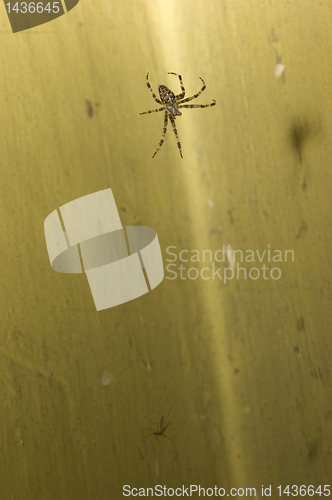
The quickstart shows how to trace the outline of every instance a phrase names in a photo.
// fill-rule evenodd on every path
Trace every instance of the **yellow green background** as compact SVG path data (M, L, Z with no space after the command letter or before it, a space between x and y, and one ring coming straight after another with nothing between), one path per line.
M19 500L122 499L122 486L145 487L161 484L169 487L196 484L206 487L257 487L257 499L262 485L273 485L272 498L278 498L276 486L291 484L330 484L332 455L331 290L331 108L332 6L328 0L179 0L83 0L67 14L39 27L12 34L5 8L1 8L0 94L1 118L0 196L1 400L0 412L1 498ZM73 199L111 187L124 225L148 225L157 231L165 260L167 247L217 250L228 244L234 249L263 251L268 248L294 251L294 262L280 263L280 280L232 280L226 285L218 280L164 280L154 291L131 302L97 313L85 276L55 273L50 266L44 238L43 222L49 213ZM166 72L182 73L188 97L199 90L201 76L208 86L196 103L218 102L214 108L185 110L176 121L184 156L181 160L171 128L157 157L151 159L162 134L163 113L142 116L138 113L157 107L144 83L147 71L155 92L161 83L180 93L177 78ZM150 424L169 412L175 402L166 435L173 440L148 438ZM283 74L277 79L273 71L277 62L286 65Z

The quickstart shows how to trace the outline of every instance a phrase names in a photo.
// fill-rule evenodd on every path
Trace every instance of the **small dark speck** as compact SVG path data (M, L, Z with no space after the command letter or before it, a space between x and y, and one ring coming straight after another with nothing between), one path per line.
M278 42L278 37L276 33L274 28L272 28L271 31L270 37L269 37L271 42L274 43Z
M299 358L300 354L300 347L297 345L296 345L293 350L294 354L296 354Z
M302 234L302 233L306 232L308 228L305 222L306 221L302 221L297 234L296 237L298 240Z
M234 371L234 373L237 373L235 374L239 373L239 368L235 368Z
M331 410L328 410L325 414L325 420L328 421L331 419L332 415L332 414Z
M302 331L305 330L304 320L302 316L297 320L297 324L296 326L298 331Z
M322 374L320 368L316 368L316 367L311 370L311 375L314 379L318 380L322 380Z
M229 209L227 212L229 217L230 223L230 224L234 224L235 220L232 213L234 209Z
M86 105L87 113L90 118L92 118L94 114L94 108L92 102L86 99Z
M303 123L294 122L291 127L290 134L290 138L291 144L293 148L298 154L299 162L302 163L302 157L304 142L306 142L310 135L311 135L311 131L308 125Z
M307 444L308 453L308 457L309 461L313 461L317 456L318 452L319 452L320 444L317 440L313 440L313 441Z

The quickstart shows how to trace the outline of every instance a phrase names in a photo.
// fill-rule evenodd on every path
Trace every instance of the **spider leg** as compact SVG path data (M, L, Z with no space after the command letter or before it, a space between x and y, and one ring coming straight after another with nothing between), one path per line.
M161 147L164 141L165 136L167 131L168 118L168 114L166 110L165 115L164 122L164 126L162 136L157 149L153 155L152 157L153 159Z
M165 111L165 105L164 107L154 110L150 110L146 112L141 112L140 115L153 113L156 112Z
M172 444L174 448L176 454L174 460L174 462L177 458L177 450L172 439L167 436L168 435L162 434L163 436L164 437L168 439L170 441L171 441Z
M200 77L201 80L203 84L203 86L201 90L191 97L187 98L182 100L182 103L188 102L196 98L205 90L206 86L204 80Z
M157 103L162 105L164 103L158 99L153 91L148 79L149 73L147 73L146 80L146 84L152 95L154 99Z
M154 432L153 432L147 436L146 435L146 439L154 434Z
M178 105L178 108L203 108L215 106L216 102L214 99L213 102L210 104L205 104L187 105Z
M144 418L150 421L151 424L154 425L158 426L159 424L159 422L154 422L150 419L148 417L144 416L143 418ZM152 429L147 429L150 430Z
M183 158L182 153L181 147L181 143L180 143L176 127L175 123L175 119L172 114L169 117L172 125L175 136L177 140L177 143L179 150L181 158Z
M177 100L178 99L183 99L185 96L185 90L182 79L182 76L178 74L171 72L167 73L173 75L178 76L180 82L181 92L182 90L181 94L175 96Z
M165 419L165 421L167 421L169 416L171 413L176 403L175 402L172 406Z
M166 433L166 431L169 426L171 422L172 421L168 421L167 424L162 427L164 433L165 431Z

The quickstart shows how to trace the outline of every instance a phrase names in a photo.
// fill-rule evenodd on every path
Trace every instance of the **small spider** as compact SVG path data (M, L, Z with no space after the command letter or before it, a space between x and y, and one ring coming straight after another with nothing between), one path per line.
M143 417L149 420L153 425L157 425L157 429L153 431L152 431L151 427L147 429L153 432L147 436L147 438L153 435L154 435L157 440L160 436L162 436L168 439L172 444L175 450L176 454L174 460L176 460L177 456L177 451L173 441L165 433L171 422L172 421L168 421L168 418L173 409L175 405L175 402L165 418L164 416L161 417L159 422L153 422L147 417Z
M141 114L148 114L156 112L165 111L164 126L162 136L159 145L152 158L153 159L163 144L167 129L168 119L170 120L172 125L181 157L183 158L182 154L181 145L175 124L175 117L183 114L178 110L181 108L204 108L214 106L216 103L215 99L211 104L201 104L185 105L185 103L197 98L205 89L206 87L204 80L200 77L203 84L201 90L191 97L184 99L185 95L185 90L181 75L171 72L167 73L178 76L182 93L176 95L167 87L163 85L159 85L158 89L159 91L160 99L158 99L153 91L148 79L149 73L147 73L146 80L146 84L152 95L155 101L163 106L158 109L140 113Z

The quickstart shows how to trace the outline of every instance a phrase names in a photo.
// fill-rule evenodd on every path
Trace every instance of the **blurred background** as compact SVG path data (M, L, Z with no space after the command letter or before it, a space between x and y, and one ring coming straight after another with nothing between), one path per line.
M257 488L256 498L261 498L261 487L272 485L271 498L278 498L278 485L329 485L332 456L331 289L331 100L332 7L330 1L287 0L167 0L80 1L72 10L50 22L13 34L4 5L0 11L1 160L0 181L0 293L2 308L0 342L1 364L0 448L2 468L1 499L99 499L122 498L123 486L138 487L197 485L207 488ZM164 259L165 279L155 290L133 301L97 313L85 275L55 273L50 265L44 238L44 219L55 209L79 197L111 187L123 225L147 225L157 231ZM158 108L146 85L146 73L155 92L161 83L180 94L179 79L167 72L181 73L187 97L199 92L202 77L207 88L192 104L218 103L207 109L185 109L176 122L183 153L182 160L170 125L162 148L152 160L163 130L163 112L140 116L141 112ZM149 436L168 413L167 439ZM180 250L184 259L210 249L213 260L180 262ZM223 247L238 251L235 258L215 259ZM166 248L173 247L176 277L165 268L172 259ZM221 272L213 277L213 266ZM262 266L270 268L263 277Z

